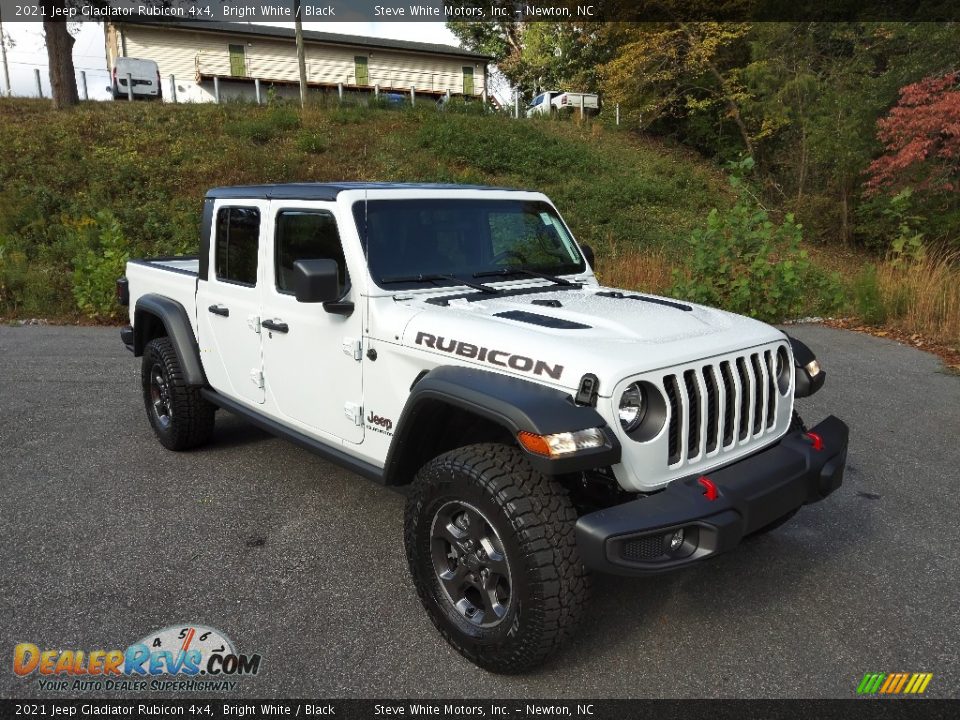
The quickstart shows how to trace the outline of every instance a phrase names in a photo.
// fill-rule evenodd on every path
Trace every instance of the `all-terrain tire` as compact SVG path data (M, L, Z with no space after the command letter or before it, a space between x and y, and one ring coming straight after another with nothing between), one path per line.
M750 534L750 537L758 537L768 533L780 527L788 522L796 515L800 508L797 508L792 511ZM802 432L806 432L807 428L801 417L796 410L794 410L788 432L790 433L798 431Z
M141 367L141 380L144 404L149 421L161 444L168 449L179 451L197 447L206 444L212 438L216 407L201 397L199 388L186 385L178 357L169 338L161 337L150 341L145 347Z
M423 606L443 637L462 655L484 669L498 673L519 673L539 664L572 636L589 595L590 578L578 555L575 536L576 512L563 485L531 468L518 448L497 444L476 444L445 453L423 466L415 478L405 511L405 546L411 574ZM487 578L500 576L492 596L499 607L483 610L485 584L469 585L478 558L462 552L461 542L450 542L450 532L468 534L457 525L461 522L477 537L487 536L478 542L493 553L480 553L481 557L502 559L488 570ZM457 572L467 573L468 581L458 607L453 587L459 580L441 580Z

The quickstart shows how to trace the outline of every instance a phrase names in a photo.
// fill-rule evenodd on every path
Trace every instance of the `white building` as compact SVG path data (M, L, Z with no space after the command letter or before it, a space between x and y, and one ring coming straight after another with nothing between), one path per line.
M174 77L178 102L213 102L215 81L222 99L255 98L255 79L260 81L262 94L271 88L283 95L298 95L299 74L293 26L279 27L220 22L146 23L108 22L105 29L107 67L111 70L117 56L156 60L160 71L164 98L171 99L170 75ZM304 31L307 81L309 88L335 90L342 85L346 92L408 93L413 86L417 95L486 97L490 57L451 46L308 31Z

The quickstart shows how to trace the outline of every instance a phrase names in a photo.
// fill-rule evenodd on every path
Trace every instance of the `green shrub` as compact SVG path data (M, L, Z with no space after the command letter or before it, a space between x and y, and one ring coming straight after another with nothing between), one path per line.
M867 264L854 279L851 288L856 314L866 323L872 325L881 325L887 320L888 312L878 282L876 265Z
M738 194L738 200L730 209L722 212L714 208L708 214L706 227L694 230L689 241L692 255L687 271L674 270L672 295L767 321L777 321L796 316L807 305L806 280L811 276L811 265L805 251L801 250L802 228L791 214L786 215L782 223L776 224L743 183L740 175L753 167L749 159L733 166L734 172L730 179L731 185Z
M318 134L307 132L303 132L298 136L296 144L297 149L304 153L315 154L320 154L326 151L329 145L327 138Z
M124 272L126 263L130 256L128 244L123 235L119 222L109 211L102 211L93 218L84 218L67 225L75 235L78 247L83 247L74 258L73 293L77 306L83 313L92 318L113 318L118 312L115 300L115 282Z

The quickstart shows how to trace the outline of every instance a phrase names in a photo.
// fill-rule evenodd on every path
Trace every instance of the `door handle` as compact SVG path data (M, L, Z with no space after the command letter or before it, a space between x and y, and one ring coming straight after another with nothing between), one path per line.
M274 332L283 333L287 333L289 329L288 325L286 323L276 320L263 320L261 323L261 327Z
M230 312L228 308L216 304L208 307L209 312L220 316L227 317L229 316Z

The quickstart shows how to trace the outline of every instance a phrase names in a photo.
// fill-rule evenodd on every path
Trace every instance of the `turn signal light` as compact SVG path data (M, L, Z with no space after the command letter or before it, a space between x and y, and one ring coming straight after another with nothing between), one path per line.
M598 427L583 430L545 435L540 435L525 431L518 432L517 438L523 448L532 453L548 457L556 457L571 454L582 450L603 447L606 443L605 435Z

